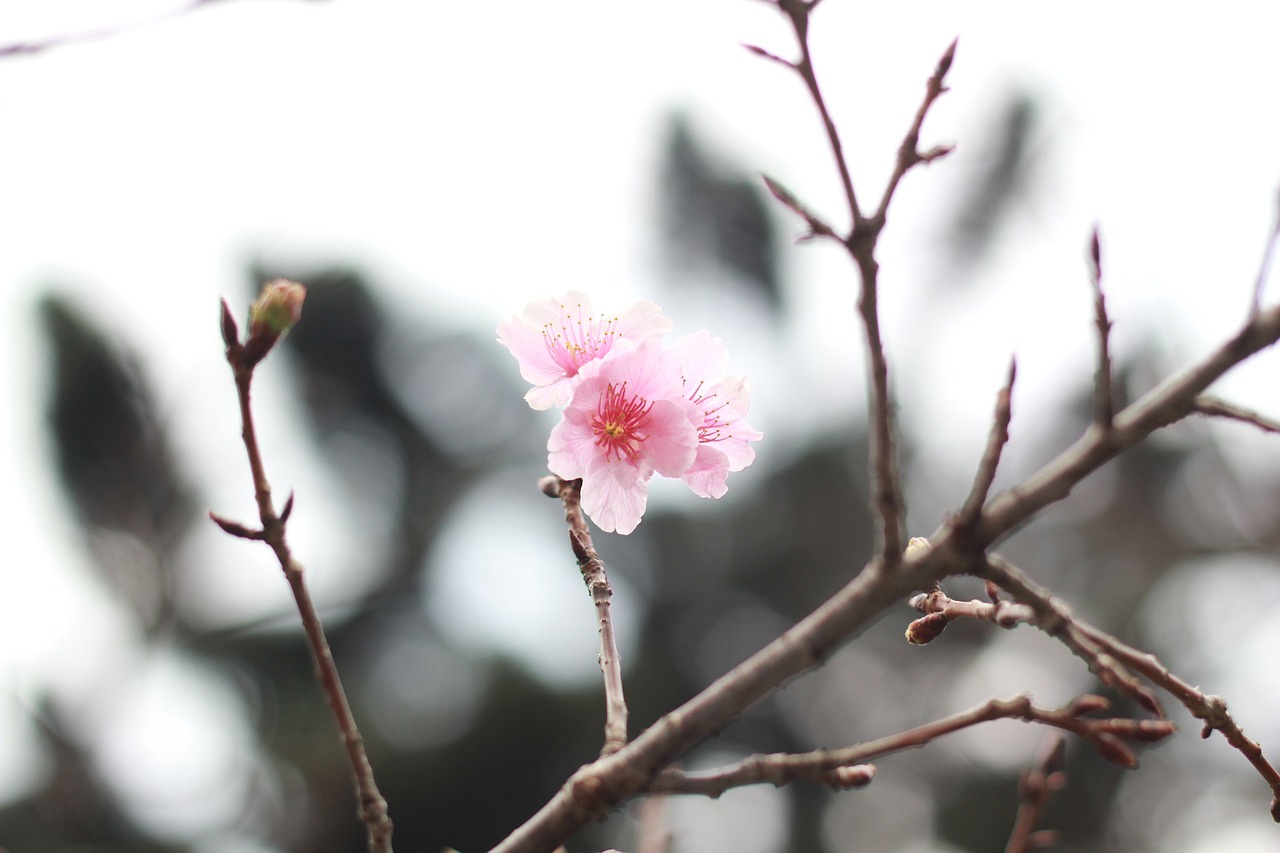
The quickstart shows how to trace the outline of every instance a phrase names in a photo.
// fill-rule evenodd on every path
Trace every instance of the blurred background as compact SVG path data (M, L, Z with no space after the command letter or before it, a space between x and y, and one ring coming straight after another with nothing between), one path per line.
M493 340L496 324L535 298L580 288L608 311L645 297L663 306L680 335L708 327L752 382L758 458L716 503L660 483L635 534L595 538L609 568L634 733L744 659L847 582L870 554L862 361L852 268L828 246L794 243L802 228L762 191L762 171L841 224L839 187L813 110L796 79L740 48L743 42L794 55L785 21L765 4L736 0L453 4L374 0L223 0L219 2L11 0L0 6L0 439L5 560L0 561L0 846L12 851L358 851L364 844L338 739L312 672L288 590L267 549L222 535L205 512L252 520L254 501L216 319L220 295L241 315L263 280L289 275L310 287L303 322L260 370L254 399L275 494L297 493L290 538L309 575L403 850L486 850L538 808L602 743L603 711L593 611L567 547L560 508L536 490L555 413L528 410L515 361ZM814 18L813 50L865 204L874 204L937 57L959 35L950 93L933 108L922 143L957 142L956 154L907 177L880 249L885 335L901 412L910 533L927 536L965 496L1009 357L1019 358L1012 436L997 487L1025 477L1075 439L1089 421L1094 329L1083 247L1099 222L1120 390L1132 398L1232 334L1246 314L1280 183L1280 120L1273 95L1280 12L1262 3L1203 19L1156 4L872 4L830 0ZM1280 739L1278 572L1280 444L1244 426L1193 421L1173 427L1106 468L1002 547L1087 618L1156 653L1188 680L1227 697L1245 730L1273 752ZM672 851L709 853L1002 850L1017 807L1017 775L1033 759L1044 732L1004 721L884 761L867 790L836 794L801 784L668 803ZM1047 706L1099 687L1079 662L1032 630L956 623L932 646L909 648L901 633L914 614L905 603L819 671L789 685L685 760L705 768L752 753L849 745L1028 689ZM1266 787L1239 755L1174 708L1182 732L1125 773L1069 742L1069 783L1044 816L1069 851L1263 852L1280 848ZM1275 353L1262 353L1214 392L1277 417ZM634 806L575 838L574 853L634 844Z

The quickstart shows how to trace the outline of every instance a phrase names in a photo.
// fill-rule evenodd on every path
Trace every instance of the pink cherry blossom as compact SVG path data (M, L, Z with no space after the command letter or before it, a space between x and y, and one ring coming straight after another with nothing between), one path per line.
M513 316L504 320L497 329L498 341L508 348L519 363L521 375L534 386L524 397L533 409L544 409L567 403L573 394L573 387L584 365L631 351L646 340L666 334L672 327L671 319L662 316L659 306L641 300L619 315L594 314L590 299L579 291L570 291L559 297L542 299L529 303L520 317Z
M676 357L681 375L682 393L698 410L696 422L699 444L694 462L680 477L700 497L719 498L727 493L727 476L748 466L754 461L755 453L748 443L762 439L763 434L748 425L744 420L750 405L750 386L743 377L723 377L726 352L722 341L704 330L682 338L671 350Z
M582 478L582 508L602 530L629 533L638 525L647 504L648 484L654 473L674 478L683 476L696 461L702 412L685 397L673 351L663 351L659 342L648 341L633 351L584 365L562 421L553 429L548 443L550 471L567 480Z

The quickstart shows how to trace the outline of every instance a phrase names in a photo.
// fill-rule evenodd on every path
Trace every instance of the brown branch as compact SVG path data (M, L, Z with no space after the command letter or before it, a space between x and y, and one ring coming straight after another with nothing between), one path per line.
M1237 334L1204 359L1165 381L1117 414L1110 430L1091 429L1074 445L1020 486L996 496L986 507L972 541L979 547L990 547L1009 535L1046 506L1065 498L1078 483L1106 462L1138 443L1157 430L1180 420L1193 411L1197 399L1214 382L1234 366L1280 339L1280 306L1273 306L1251 317ZM936 534L930 538L936 546L940 540Z
M809 228L809 233L801 237L802 240L818 236L839 239L832 228L800 201L783 185L765 174L762 178L767 188L775 198L803 219Z
M1017 568L992 556L986 568L987 575L1022 603L1027 604L1039 613L1050 614L1062 625L1058 635L1066 642L1071 636L1080 644L1097 650L1096 657L1112 673L1125 678L1124 684L1137 684L1131 673L1137 673L1170 694L1195 717L1204 723L1201 737L1208 737L1213 730L1221 731L1229 744L1243 754L1272 790L1271 815L1280 823L1280 773L1266 760L1259 745L1247 737L1229 713L1226 702L1219 696L1206 694L1173 674L1155 656L1130 647L1109 633L1073 617L1042 587L1036 584Z
M1176 729L1167 721L1137 720L1125 718L1090 718L1083 715L1107 706L1103 697L1084 696L1059 709L1046 709L1035 705L1027 694L1007 700L991 700L972 709L880 739L843 748L802 753L759 754L719 769L696 772L668 770L657 776L650 790L668 793L697 794L715 798L732 788L767 782L777 787L802 778L835 787L856 787L870 782L875 770L866 763L909 749L921 747L947 734L998 719L1017 719L1074 733L1095 748L1104 758L1127 768L1137 767L1137 755L1126 741L1151 742L1165 738ZM857 772L838 774L834 771L850 771L857 767Z
M787 16L795 32L801 56L798 62L788 63L801 77L820 115L829 145L834 155L850 217L851 233L858 231L864 219L858 203L839 133L826 103L814 70L808 39L809 17L815 5L805 0L778 0L777 6Z
M1110 429L1114 416L1113 374L1109 338L1112 325L1107 313L1101 282L1102 278L1101 253L1098 229L1094 226L1089 245L1089 276L1093 292L1098 345L1098 365L1095 375L1095 423L1103 430Z
M1229 744L1242 754L1269 785L1273 794L1270 810L1271 816L1280 824L1280 773L1264 756L1260 745L1246 736L1229 712L1226 701L1220 696L1205 693L1171 673L1154 655L1137 650L1092 626L1082 624L1079 629L1096 642L1106 647L1109 653L1126 666L1161 687L1176 699L1195 717L1203 722L1201 736L1207 739L1214 730L1220 731Z
M1102 683L1132 698L1153 714L1165 717L1163 707L1154 694L1090 634L1081 629L1086 624L1074 616L1066 605L1017 567L996 555L989 555L977 573L1006 591L1020 604L1030 607L1036 615L1031 624L1063 643L1072 653L1083 660Z
M546 477L541 482L542 492L561 499L569 532L570 543L585 583L595 605L600 641L599 664L603 674L606 705L605 741L600 755L607 756L623 748L627 742L628 710L624 695L620 659L611 617L611 589L602 559L594 549L585 517L581 507L581 480L566 481L556 477Z
M911 598L908 604L926 615L910 623L905 633L907 641L914 645L924 645L938 637L948 622L961 618L970 618L990 622L1004 629L1010 629L1021 623L1035 623L1037 616L1032 607L1003 600L984 602L976 600L960 601L950 598L938 587L927 593L921 593Z
M283 514L276 513L258 442L251 406L251 386L255 367L284 332L278 329L270 330L256 320L245 343L239 341L235 322L224 300L221 321L227 359L234 376L242 422L242 435L252 475L262 529L254 531L210 513L211 518L230 534L265 541L275 554L289 584L302 622L318 680L324 692L344 742L355 782L359 817L366 827L369 853L391 853L393 826L388 814L387 804L377 787L361 736L344 690L320 619L305 583L303 566L294 558L287 541L285 521L293 506L292 494L287 501ZM263 306L267 293L264 289L264 297L254 307ZM300 312L301 300L297 293L296 309Z
M57 48L74 44L102 40L134 30L180 17L205 6L211 5L219 0L191 0L185 5L181 5L161 13L140 19L114 25L92 28L79 32L67 33L40 39L0 45L0 58L35 55Z
M1227 402L1211 396L1202 395L1195 398L1192 405L1191 413L1205 416L1226 418L1250 424L1269 433L1280 433L1280 421L1265 416L1259 413Z
M956 518L956 527L966 529L976 523L994 481L1003 450L1009 439L1009 427L1012 415L1011 406L1011 396L1016 375L1016 361L1011 360L1006 382L998 394L992 426L984 453L977 470L972 490Z
M874 477L874 505L880 520L882 557L888 565L900 561L903 545L901 524L904 513L902 488L895 458L895 417L878 314L876 243L885 223L888 206L902 177L915 165L944 156L950 149L942 146L925 153L918 152L919 133L930 106L946 90L943 81L954 57L955 41L945 52L927 85L925 97L899 149L897 162L876 214L868 220L859 207L841 140L814 70L808 38L810 15L817 4L803 0L777 0L776 4L792 24L800 50L800 59L792 63L754 47L753 51L793 69L801 77L820 116L841 181L851 222L847 236L842 241L858 269L861 283L858 304L865 331L871 387L871 421L870 464ZM834 236L831 228L796 200L795 196L766 178L770 191L806 221L813 236Z
M900 182L907 172L917 165L926 164L949 154L954 149L950 145L939 145L924 153L918 150L920 133L925 119L934 102L947 91L945 78L953 62L958 43L958 39L952 41L938 61L934 72L926 83L926 94L916 113L913 122L899 148L894 170L890 177L877 210L872 219L881 228L887 216L888 208Z
M1055 732L1047 738L1040 751L1033 766L1023 773L1019 787L1020 805L1005 853L1026 853L1056 842L1056 833L1044 831L1036 832L1035 828L1053 793L1061 789L1066 784L1066 774L1061 770L1064 762L1065 740Z

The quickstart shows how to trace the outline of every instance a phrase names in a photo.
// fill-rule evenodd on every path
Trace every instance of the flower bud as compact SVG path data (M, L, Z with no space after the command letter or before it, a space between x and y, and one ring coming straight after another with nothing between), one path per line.
M306 293L303 285L282 278L265 285L258 299L250 308L250 336L273 334L278 337L285 333L299 322Z
M238 361L241 367L250 369L264 358L289 329L299 323L306 292L302 285L285 279L278 279L264 286L259 298L249 309L250 328L248 337L238 355Z

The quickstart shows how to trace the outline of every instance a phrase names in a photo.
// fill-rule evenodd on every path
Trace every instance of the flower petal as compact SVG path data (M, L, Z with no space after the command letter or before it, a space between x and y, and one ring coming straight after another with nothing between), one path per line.
M582 505L587 514L602 531L629 534L637 527L646 509L647 497L647 482L651 474L623 459L616 459L596 464L583 479Z
M694 493L703 498L719 498L727 493L726 479L730 470L729 460L719 447L701 443L698 448L695 463L680 477Z

